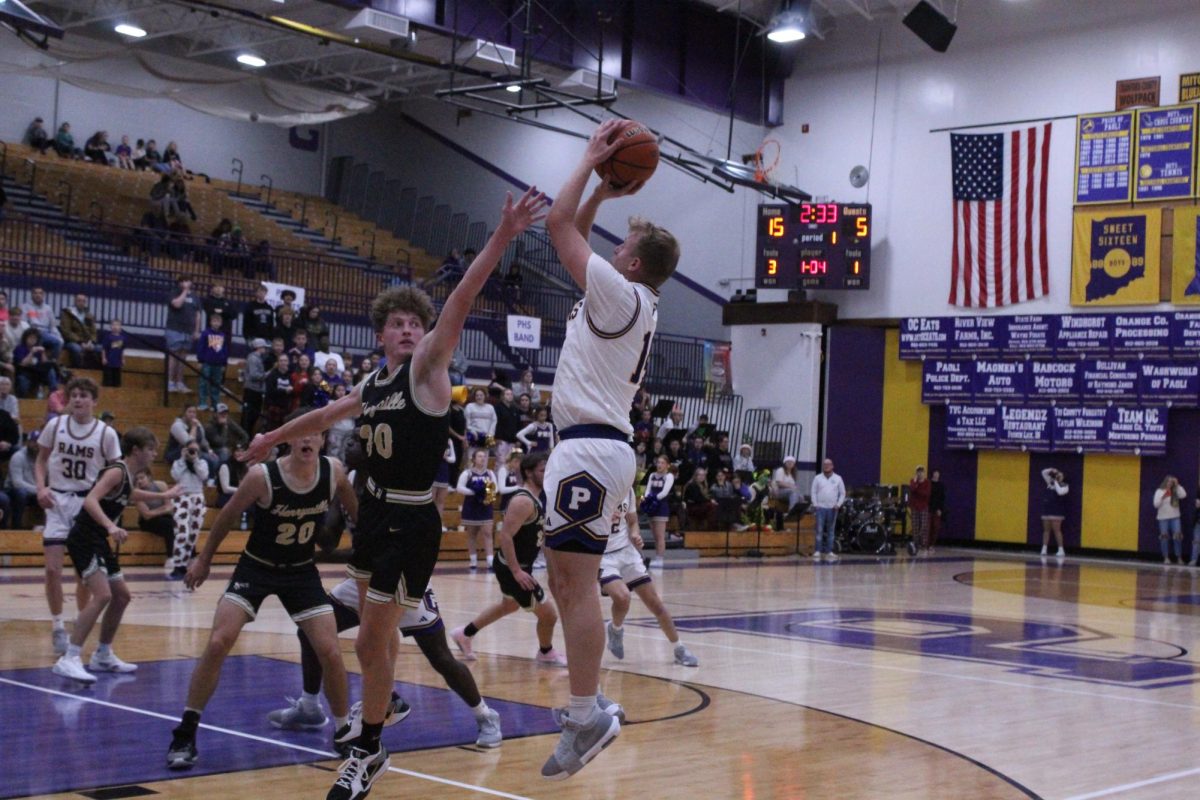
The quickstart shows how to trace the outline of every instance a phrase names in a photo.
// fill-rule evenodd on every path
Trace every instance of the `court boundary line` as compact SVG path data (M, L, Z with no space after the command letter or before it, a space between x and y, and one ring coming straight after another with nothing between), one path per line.
M1192 776L1200 773L1200 767L1164 774L1151 778L1098 790L1092 792L1070 796L1065 800L1091 800L1145 787Z
M167 714L39 686L0 676L0 684L6 684L55 696L64 697L118 710L134 713L175 722L176 718ZM533 800L522 795L512 794L498 790L392 766L387 771L508 800ZM322 756L329 760L337 760L342 757L335 753L273 739L201 722L199 727L206 730L269 744L284 748ZM180 775L180 779L184 777L185 773Z

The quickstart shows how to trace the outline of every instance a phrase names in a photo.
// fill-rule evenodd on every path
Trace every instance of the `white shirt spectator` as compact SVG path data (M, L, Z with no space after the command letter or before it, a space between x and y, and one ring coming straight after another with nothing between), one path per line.
M209 471L208 463L201 457L195 458L191 465L195 469L190 469L185 457L181 457L172 464L171 471L172 479L183 487L181 491L185 494L203 494Z
M846 491L842 478L834 472L827 477L822 472L815 475L812 482L810 494L813 507L818 508L837 508L842 505L846 497Z
M756 469L751 454L751 450L748 445L744 445L739 448L738 455L734 457L733 464L733 468L735 472L748 472L753 473Z
M5 484L6 488L14 488L36 494L37 489L34 468L36 457L30 455L28 447L21 447L12 457L9 463L8 474Z
M467 429L471 431L489 436L494 436L497 423L497 417L494 407L485 401L481 403L471 402L464 409L466 419Z
M1153 504L1156 510L1156 519L1161 520L1181 518L1181 503L1172 503L1168 491L1160 488L1155 491L1153 498ZM1178 499L1186 498L1186 491L1178 484L1175 488L1175 494Z
M326 368L327 362L331 359L336 362L336 375L345 371L345 363L342 357L338 354L331 352L323 352L319 351L315 353L313 365L319 367L327 376L332 373Z

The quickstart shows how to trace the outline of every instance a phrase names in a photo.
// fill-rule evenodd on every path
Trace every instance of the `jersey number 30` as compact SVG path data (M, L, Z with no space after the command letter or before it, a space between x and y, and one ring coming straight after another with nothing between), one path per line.
M296 543L304 545L313 537L316 525L314 521L302 523L299 527L291 523L284 523L279 525L275 543L282 546L289 546Z
M367 455L370 456L377 452L381 458L390 458L393 450L393 437L390 425L386 424L380 424L373 426L365 424L359 427L358 435L363 440Z
M87 462L80 460L66 459L62 461L63 471L63 478L67 479L82 480L86 479Z

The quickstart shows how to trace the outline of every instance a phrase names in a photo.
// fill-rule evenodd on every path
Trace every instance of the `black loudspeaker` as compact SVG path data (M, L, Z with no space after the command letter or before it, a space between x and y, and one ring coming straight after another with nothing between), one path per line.
M941 13L925 0L921 0L903 20L903 24L911 30L935 51L946 52L957 29L956 25L952 23Z

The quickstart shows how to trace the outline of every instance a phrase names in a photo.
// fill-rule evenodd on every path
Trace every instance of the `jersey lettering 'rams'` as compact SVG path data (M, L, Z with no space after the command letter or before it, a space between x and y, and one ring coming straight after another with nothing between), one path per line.
M553 385L554 417L560 429L582 424L605 424L632 436L633 429L627 412L643 377L657 321L658 292L646 285L628 281L600 256L593 254L588 261L585 298L577 303L568 318L566 335Z
M512 535L514 549L520 567L527 572L531 571L542 546L544 537L545 512L544 501L525 488L521 488L511 496L510 503L518 497L524 496L529 498L534 508L534 514ZM497 549L497 556L501 562L508 566L501 550Z
M621 549L630 544L627 515L630 510L635 508L636 500L632 487L614 512L611 531L607 543L605 553L611 553Z
M315 546L314 535L329 509L335 493L335 473L329 458L322 456L313 485L306 487L293 487L287 482L277 461L260 465L270 490L265 503L260 499L251 533L244 551L258 561L277 566L299 565L313 560Z
M104 515L119 525L122 513L129 502L134 487L127 466L119 461L102 469L102 473L109 469L120 469L122 477L121 482L110 494L100 499L99 504ZM75 518L74 525L76 531L104 538L109 534L92 516L84 507Z
M411 384L411 358L386 376L383 368L372 373L363 381L361 390L362 412L355 422L366 458L365 472L380 488L427 493L436 479L449 436L448 410L434 413L420 407L413 394Z
M74 422L69 414L62 414L48 424L48 429L52 431L52 440L40 438L41 442L52 441L48 465L48 476L49 486L52 490L64 492L87 492L94 486L101 470L108 462L120 458L121 454L117 433L111 427L97 419L82 427Z

